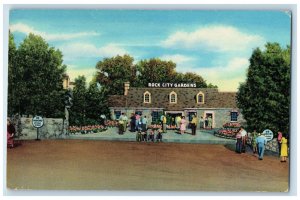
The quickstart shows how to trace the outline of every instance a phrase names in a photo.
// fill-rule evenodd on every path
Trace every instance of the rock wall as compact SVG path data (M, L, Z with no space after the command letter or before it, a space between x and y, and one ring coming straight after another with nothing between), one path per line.
M44 118L44 123L43 127L39 128L39 139L53 139L60 138L64 136L63 132L63 119L53 118ZM21 117L23 118L20 118L18 134L16 139L23 140L29 140L36 139L37 137L37 130L32 124L32 118L27 118Z
M271 141L267 142L267 145L265 146L266 150L269 150L274 152L278 152L278 145L277 138L273 138Z

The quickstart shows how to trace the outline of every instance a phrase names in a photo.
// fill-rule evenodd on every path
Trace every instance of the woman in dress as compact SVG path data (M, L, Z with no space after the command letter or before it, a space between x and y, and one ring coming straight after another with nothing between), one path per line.
M286 162L288 154L288 149L286 136L283 134L281 140L281 155L280 153L281 158L281 162Z
M278 144L278 148L279 156L281 155L281 145L282 133L280 132L278 132L277 140Z
M186 129L186 123L185 116L182 116L182 118L180 122L180 130L181 134L185 134L184 133Z
M13 137L14 139L15 130L14 126L10 120L8 118L7 120L7 144L9 148L13 148L14 146L14 141Z

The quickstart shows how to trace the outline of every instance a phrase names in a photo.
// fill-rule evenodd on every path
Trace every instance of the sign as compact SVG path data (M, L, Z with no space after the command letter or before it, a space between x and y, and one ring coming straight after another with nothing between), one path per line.
M267 141L271 141L273 138L273 132L271 130L267 129L263 131L264 136L266 137Z
M39 128L43 126L44 122L43 118L40 116L35 116L32 120L32 124L35 128Z
M148 87L159 88L196 88L196 83L148 83Z

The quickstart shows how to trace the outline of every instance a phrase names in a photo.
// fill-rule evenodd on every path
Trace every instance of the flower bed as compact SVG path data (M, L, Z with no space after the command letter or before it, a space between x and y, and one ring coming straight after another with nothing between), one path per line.
M79 133L84 134L93 133L102 132L107 130L107 127L106 127L102 125L88 125L86 126L70 126L69 129L69 133L74 134Z
M166 128L168 130L177 130L177 127L174 125L167 125Z
M157 129L162 129L162 126L158 124L152 124L148 126L148 129L159 130Z
M231 139L235 138L237 133L238 133L238 131L241 126L238 122L228 122L223 125L223 128L220 129L214 132L214 136L215 134L216 136L226 138Z
M230 122L226 123L222 126L225 128L240 128L241 127L240 123L236 122Z
M119 125L118 121L116 120L106 120L105 122L105 126L110 127L118 127Z

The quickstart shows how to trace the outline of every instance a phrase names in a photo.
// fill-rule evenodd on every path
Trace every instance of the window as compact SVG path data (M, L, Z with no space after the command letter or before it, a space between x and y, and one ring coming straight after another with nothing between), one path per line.
M153 111L152 114L152 123L158 124L160 121L160 117L162 114L162 112L160 111Z
M147 91L144 93L144 103L151 103L151 93Z
M121 111L114 111L116 121L117 120L118 120L121 115Z
M231 120L232 122L236 122L238 117L238 112L231 112L230 116L231 114Z
M195 115L196 117L197 113L198 112L189 112L188 115L188 120L191 121L192 121L193 116Z
M197 97L196 100L198 104L204 104L204 93L203 92L199 92L196 97Z
M177 95L174 91L170 93L170 103L177 103Z

